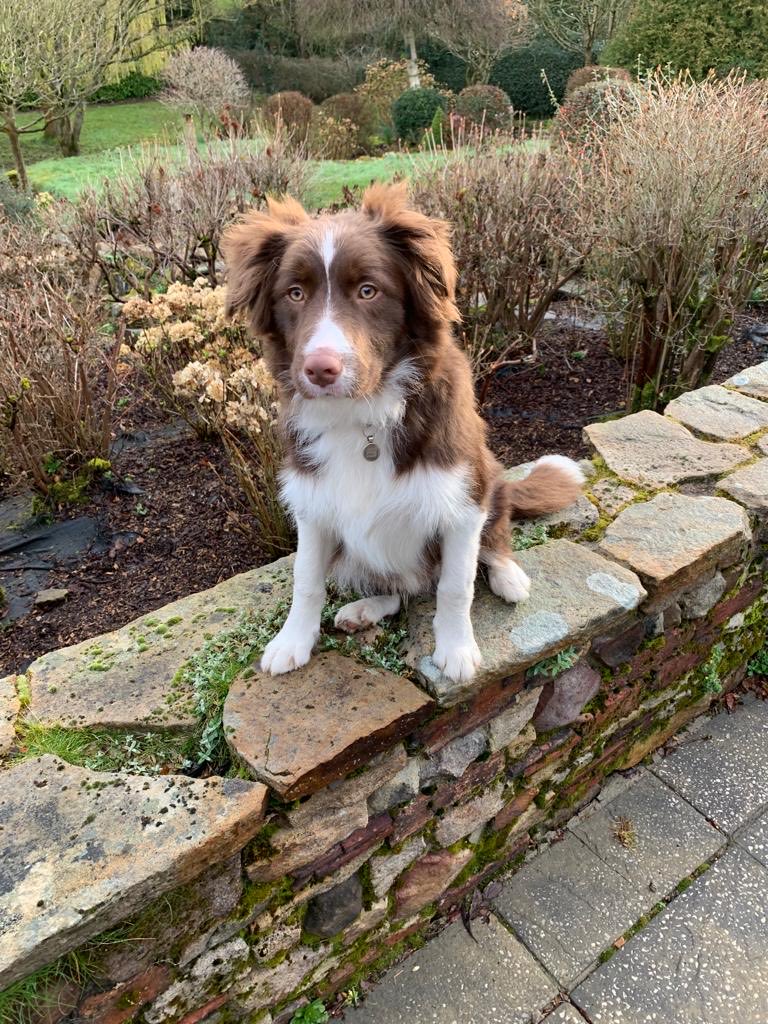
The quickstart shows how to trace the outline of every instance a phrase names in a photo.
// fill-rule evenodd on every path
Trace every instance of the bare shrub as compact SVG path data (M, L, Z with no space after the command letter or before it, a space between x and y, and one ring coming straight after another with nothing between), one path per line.
M625 68L602 65L589 65L575 69L569 76L565 88L565 98L569 97L576 90L589 83L611 79L632 82L632 76Z
M246 140L213 141L201 150L189 149L184 156L162 147L149 147L127 157L122 173L104 183L103 189L86 189L76 204L64 210L60 224L87 261L101 270L111 295L118 300L132 289L146 296L162 281L193 281L202 274L215 286L224 268L220 259L220 236L230 222L247 208L262 201L268 193L288 192L301 198L306 177L306 160L283 131Z
M672 80L657 74L644 85L637 108L622 110L608 132L598 139L590 165L591 215L598 237L589 265L602 305L609 315L615 348L631 364L629 409L660 407L675 395L708 381L720 349L731 341L731 322L759 279L768 241L768 90L763 82L747 83L737 76L697 83L685 75Z
M278 129L283 125L296 139L305 140L309 132L315 108L311 100L296 91L287 91L272 95L267 100L264 106L264 111L272 126Z
M168 59L162 73L166 87L160 96L162 102L196 118L205 129L213 130L223 123L243 123L250 103L250 91L244 75L238 63L221 50L207 47L178 51Z
M308 135L308 147L312 156L318 159L347 160L355 156L359 149L359 127L348 119L335 117L318 108L313 116Z
M211 288L200 278L193 286L173 283L165 293L153 295L150 301L136 296L124 304L124 321L131 326L127 338L132 360L146 373L155 388L201 433L215 436L220 441L258 525L262 545L272 554L280 554L293 549L293 530L279 501L278 480L281 450L277 426L277 397L274 383L266 367L257 341L250 337L244 325L226 318L224 287Z
M108 468L112 420L117 388L116 365L119 340L103 332L105 313L103 302L84 282L73 255L32 224L13 224L0 218L0 460L13 481L25 481L55 503L73 497L91 473Z
M485 376L506 363L530 356L536 351L536 337L545 315L560 288L581 270L591 242L583 226L581 196L584 186L581 164L560 151L548 152L517 145L502 147L493 139L455 148L442 165L418 177L414 188L416 202L425 212L447 219L453 228L453 245L459 274L457 299L464 323L464 343L478 375Z

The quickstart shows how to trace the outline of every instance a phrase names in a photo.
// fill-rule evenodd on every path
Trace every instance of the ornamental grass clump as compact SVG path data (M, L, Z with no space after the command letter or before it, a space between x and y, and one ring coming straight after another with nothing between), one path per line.
M759 281L768 245L768 90L763 82L749 82L738 76L694 82L688 75L671 78L657 73L643 84L637 104L617 111L609 130L594 139L588 162L591 216L596 240L587 268L604 311L615 350L629 365L628 409L659 408L680 393L707 383L721 349L732 341L733 319Z

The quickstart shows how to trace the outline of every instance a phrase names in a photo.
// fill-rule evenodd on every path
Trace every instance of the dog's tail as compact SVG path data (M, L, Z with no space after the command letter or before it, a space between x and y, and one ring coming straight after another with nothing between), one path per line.
M539 516L558 511L572 504L579 497L586 479L579 466L568 457L559 455L548 455L537 460L528 475L518 481L505 481L502 485L502 501L508 508L512 518Z

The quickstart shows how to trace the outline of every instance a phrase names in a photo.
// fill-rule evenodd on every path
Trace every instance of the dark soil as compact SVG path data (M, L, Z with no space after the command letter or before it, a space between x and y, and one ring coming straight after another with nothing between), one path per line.
M46 611L33 608L0 631L0 675L20 670L41 654L112 629L177 598L205 588L265 561L255 526L222 453L214 443L202 441L183 426L158 420L155 411L139 408L121 428L130 435L119 439L113 463L117 477L135 494L102 489L92 495L88 504L63 514L66 519L83 518L97 540L75 558L53 558L36 575L5 569L0 555L0 584L20 593L27 605L38 589L56 587L70 591L63 603ZM613 358L601 333L556 325L543 336L535 362L508 368L490 384L483 409L493 450L506 465L514 465L553 451L580 458L588 453L581 436L584 424L622 410L626 391L624 367ZM748 337L745 328L766 317L743 317L737 325L737 341L722 353L713 380L718 381L766 358L765 349ZM11 556L5 556L6 566L16 564Z

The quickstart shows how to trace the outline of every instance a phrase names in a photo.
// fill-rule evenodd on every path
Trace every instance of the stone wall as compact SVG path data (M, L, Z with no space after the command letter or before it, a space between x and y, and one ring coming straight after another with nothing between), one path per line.
M0 921L5 932L0 951L0 1009L26 997L21 979L32 977L45 1021L162 1024L289 1021L303 1001L348 990L419 942L499 872L519 864L539 833L560 825L597 793L610 773L630 769L743 678L749 660L766 642L768 592L764 564L768 494L768 363L672 402L664 416L646 412L589 427L586 433L595 450L586 496L567 512L517 529L517 556L534 583L530 602L510 609L479 583L473 617L485 664L470 687L447 682L429 660L431 603L413 603L397 622L351 642L325 629L320 652L306 669L287 677L264 678L254 659L280 623L291 584L289 558L157 611L107 636L43 657L23 676L0 682L0 749L6 758L0 780Z

